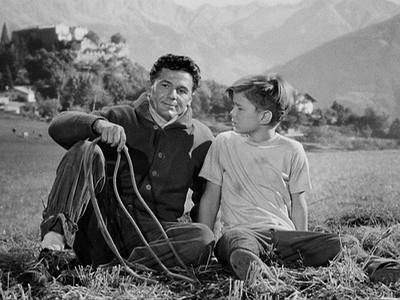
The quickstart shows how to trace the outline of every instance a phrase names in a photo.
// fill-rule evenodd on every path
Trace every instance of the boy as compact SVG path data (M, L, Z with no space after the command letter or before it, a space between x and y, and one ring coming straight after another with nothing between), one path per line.
M276 129L289 108L290 100L290 88L280 77L273 75L259 75L241 79L227 90L227 95L233 102L233 108L230 113L234 130L219 134L209 150L200 175L209 181L200 203L199 221L213 229L217 212L221 207L222 236L217 243L215 251L219 261L230 268L240 280L245 280L251 263L261 265L273 259L287 266L295 265L299 263L305 266L324 266L340 252L340 241L337 235L307 231L307 208L305 194L311 189L308 163L303 147L299 142L285 137L277 133Z

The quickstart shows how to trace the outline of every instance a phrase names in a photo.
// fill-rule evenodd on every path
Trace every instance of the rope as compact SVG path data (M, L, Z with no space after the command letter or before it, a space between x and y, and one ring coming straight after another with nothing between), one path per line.
M101 138L97 137L91 144L85 153L84 160L84 171L85 177L88 183L91 201L99 224L100 230L107 244L120 262L130 275L142 280L148 281L149 279L143 277L134 272L128 265L128 263L120 254L107 228L101 213L95 193L93 179L92 168L92 164L94 152L94 148ZM195 281L194 279L180 274L173 273L165 266L146 240L140 229L124 205L119 195L116 182L117 174L121 158L121 153L118 152L116 164L114 169L113 180L113 187L118 203L130 222L134 227L143 243L148 249L150 253L162 269L168 276L193 282ZM124 146L123 150L128 162L133 188L138 198L158 227L179 264L189 273L188 269L176 251L165 231L155 215L148 206L141 195L137 187L132 162L130 158L128 150L126 146Z

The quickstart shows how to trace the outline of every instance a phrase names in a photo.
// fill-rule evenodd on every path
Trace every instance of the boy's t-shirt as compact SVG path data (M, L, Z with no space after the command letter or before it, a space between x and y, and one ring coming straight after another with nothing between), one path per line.
M311 188L308 161L301 143L277 134L269 141L258 143L251 142L246 136L229 130L218 135L210 148L200 173L202 177L213 183L221 186L221 222L223 231L235 226L242 226L255 229L295 230L295 227L289 216L291 201L290 194L309 191Z

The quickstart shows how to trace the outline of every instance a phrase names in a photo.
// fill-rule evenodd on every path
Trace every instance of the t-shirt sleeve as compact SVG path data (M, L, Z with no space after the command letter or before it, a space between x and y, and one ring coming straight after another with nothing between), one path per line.
M223 140L219 134L212 143L209 149L199 175L200 176L213 183L221 186L222 184L223 172L223 168L221 164L221 160L220 159L221 155Z
M300 143L297 147L296 147L291 160L291 169L289 179L289 190L291 194L311 191L311 183L309 171L309 165L307 157L303 147Z

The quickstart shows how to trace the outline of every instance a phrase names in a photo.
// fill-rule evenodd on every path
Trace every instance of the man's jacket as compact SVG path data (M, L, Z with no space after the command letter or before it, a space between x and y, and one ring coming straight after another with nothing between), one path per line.
M213 136L209 128L191 117L191 108L175 122L162 129L153 121L148 108L149 103L146 101L136 108L129 106L114 106L92 114L76 112L69 112L63 113L53 120L49 128L49 134L57 143L67 149L79 140L93 139L97 136L93 131L92 127L95 121L103 118L122 126L125 130L127 140L126 144L132 161L138 188L142 196L160 221L174 222L184 213L184 205L189 187L193 190L192 199L195 205L191 212L192 219L196 222L199 202L205 187L205 180L198 176ZM123 154L117 177L117 186L123 202L133 217L137 219L146 216L144 208L138 200L133 188L127 162ZM117 153L116 149L101 143L99 145L103 151L106 162L106 174L107 178L105 186L97 196L100 201L110 201L113 196L112 179Z

